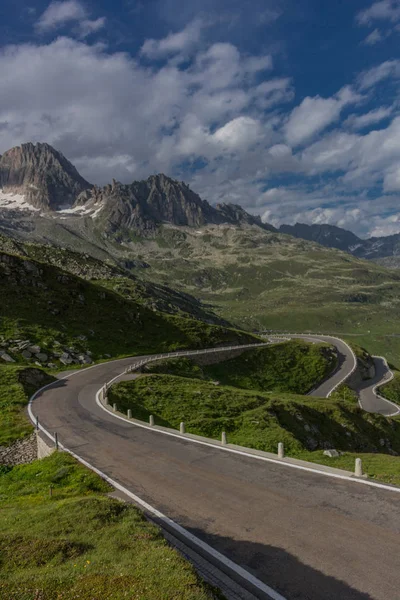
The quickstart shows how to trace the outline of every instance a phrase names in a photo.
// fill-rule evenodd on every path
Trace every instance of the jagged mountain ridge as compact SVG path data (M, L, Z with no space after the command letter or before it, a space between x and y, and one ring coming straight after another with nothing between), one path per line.
M125 184L115 181L102 187L93 186L82 177L75 168L63 155L48 144L36 144L28 143L5 152L0 158L0 228L7 234L25 237L30 234L33 241L57 243L56 238L61 236L71 248L77 242L82 250L88 244L98 246L99 257L104 258L104 240L128 241L134 236L154 237L162 224L200 228L209 225L256 226L271 232L278 232L273 226L262 222L260 217L249 214L240 205L220 204L213 206L193 191L187 184L170 178L163 174L153 175L146 180ZM391 258L391 266L400 265L400 234L386 237L363 240L351 232L331 225L309 225L296 223L296 225L281 225L279 232L351 253L356 257L377 260Z
M304 240L316 242L326 247L338 249L349 253L359 258L371 259L376 260L391 257L399 257L399 259L392 261L392 266L396 266L398 261L400 265L400 234L382 237L374 237L366 239L360 238L350 231L344 229L336 226L325 224L314 224L310 225L302 223L297 223L294 225L281 225L279 229L279 233L284 233Z
M56 210L66 206L72 206L81 192L92 187L78 172L74 166L59 152L47 144L37 144L27 143L6 152L0 157L0 187L5 195L17 194L23 197L26 203L37 209L48 210Z
M32 208L51 213L60 213L51 216L97 218L96 225L99 230L108 233L133 230L142 234L152 233L160 224L165 223L180 226L199 227L209 224L256 224L264 229L275 230L272 226L262 224L260 217L252 216L238 205L222 204L214 207L196 193L185 183L174 180L163 174L153 175L146 180L125 184L115 181L103 187L93 186L82 177L71 163L59 152L47 144L37 144L27 143L5 152L0 158L0 208L27 209ZM4 213L3 220L7 220Z
M255 224L264 229L275 231L273 227L267 224L263 224L260 217L251 215L238 205L228 204L211 205L192 190L186 183L177 181L162 174L150 176L147 180L134 182L130 184L123 184L113 180L112 184L107 185L102 188L95 187L81 194L76 203L75 210L88 211L96 216L102 229L108 233L132 230L146 235L153 233L159 225L166 223L177 226L200 227L207 225L231 224L236 225Z

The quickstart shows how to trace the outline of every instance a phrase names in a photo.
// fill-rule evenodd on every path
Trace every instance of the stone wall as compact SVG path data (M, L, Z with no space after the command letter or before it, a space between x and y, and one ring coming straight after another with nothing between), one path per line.
M28 437L21 440L18 440L9 446L4 447L0 447L0 464L4 464L12 466L22 464L30 463L37 458L37 453L36 434L34 433Z
M44 458L52 454L55 450L54 442L53 442L44 434L38 431L36 435L37 443L37 458L39 459Z

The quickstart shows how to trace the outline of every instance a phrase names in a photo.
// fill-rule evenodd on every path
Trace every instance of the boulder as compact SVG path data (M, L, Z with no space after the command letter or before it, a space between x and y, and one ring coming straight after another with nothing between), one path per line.
M33 346L28 346L27 350L33 354L37 355L38 354L41 352L41 347L37 345L31 345Z
M28 359L32 358L32 353L27 350L23 350L22 355L23 358Z
M4 352L0 356L1 359L6 362L14 363L15 361L10 355Z
M44 353L38 353L34 356L40 361L43 362L47 362L48 360L48 355Z
M67 355L67 357L65 357L64 355L59 358L60 362L65 365L69 365L72 364L73 360L72 358Z
M338 457L340 456L339 452L335 449L328 449L323 452L324 456L331 457L329 458Z

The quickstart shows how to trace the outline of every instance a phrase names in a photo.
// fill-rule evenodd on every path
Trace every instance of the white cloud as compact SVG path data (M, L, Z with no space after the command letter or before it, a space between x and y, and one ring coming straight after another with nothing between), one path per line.
M182 30L176 33L171 33L166 37L160 40L154 39L147 39L142 46L140 53L150 59L155 59L167 57L171 55L191 51L197 46L200 40L202 29L204 25L202 21L197 19L190 23Z
M366 45L374 45L378 43L387 37L386 35L383 35L379 29L375 29L366 37L363 43Z
M250 117L242 116L232 120L216 131L213 135L213 139L223 147L229 150L235 150L246 149L260 139L262 135L262 128L259 122Z
M368 232L371 237L376 237L387 236L399 233L400 231L400 215L396 214L388 217L381 217L378 215L373 219L372 226Z
M397 0L380 0L380 1L373 3L370 7L359 12L356 17L357 21L360 25L370 25L373 21L378 20L396 22L400 19L400 2Z
M92 20L88 18L88 14L86 8L77 0L67 0L63 1L56 1L52 2L38 20L35 27L38 32L43 33L56 30L68 24L77 23L77 31L78 37L83 38L102 29L105 26L106 18L102 17Z
M220 181L226 177L235 178L258 173L258 169L267 169L266 163L287 160L268 155L268 148L274 140L273 121L258 108L259 86L271 62L267 56L256 57L242 56L235 46L228 44L216 44L196 53L193 63L182 67L172 64L150 69L124 53L110 53L101 45L91 45L68 38L59 38L47 45L26 45L9 47L0 52L0 69L3 74L0 122L4 124L0 144L0 152L27 140L49 142L65 153L82 171L89 180L103 184L115 176L125 181L146 176L153 172L178 173L180 163L201 157L205 162L204 190L214 180L217 160ZM260 146L259 154L253 155Z
M346 121L347 131L338 127L323 134L325 128L339 122L342 109L363 102L363 107L372 97L372 92L362 98L350 87L345 87L331 98L306 98L289 113L284 103L293 100L293 84L290 78L276 76L270 55L249 56L230 43L207 43L201 35L196 46L189 46L185 36L157 46L158 57L167 59L149 66L148 55L131 56L121 52L112 52L104 46L63 37L46 44L28 44L0 49L0 71L2 75L0 110L0 153L25 141L46 141L58 148L74 163L88 180L102 184L114 177L127 183L159 171L188 181L197 192L212 202L223 201L243 204L249 212L269 214L273 222L308 219L308 223L323 219L351 225L359 231L366 232L379 221L363 190L376 185L384 191L376 210L398 210L392 199L400 187L400 116L382 129L361 135L361 129L396 114L396 107L375 107L364 114L355 113ZM379 66L361 75L359 85L370 87L381 78L397 72L397 61L388 61L391 66ZM268 180L286 173L303 177L303 184L296 189L273 184L272 190L265 190ZM77 28L89 20L87 16L74 24ZM190 53L190 60L181 61L178 57ZM359 220L353 217L359 207L361 211ZM318 181L314 186L307 187L306 181ZM306 180L310 174L316 180Z
M372 110L367 113L360 115L356 115L354 114L349 116L343 124L353 129L360 129L374 125L391 116L393 112L393 107L383 107L376 109Z
M72 21L80 21L85 19L87 15L86 11L82 4L76 0L67 0L65 1L56 1L51 3L39 19L36 25L37 29L43 32L56 29Z
M319 96L313 97L306 97L292 112L285 127L286 138L291 145L295 146L303 143L311 138L331 124L339 119L342 110L346 105L357 102L361 98L348 87L344 87L336 96L329 98L323 98Z
M93 20L86 19L79 23L79 29L80 37L83 38L104 28L106 23L106 17L101 17Z
M362 72L358 78L358 82L360 89L364 90L372 87L384 80L388 78L394 78L396 79L400 78L400 60L394 60L386 61L377 66Z

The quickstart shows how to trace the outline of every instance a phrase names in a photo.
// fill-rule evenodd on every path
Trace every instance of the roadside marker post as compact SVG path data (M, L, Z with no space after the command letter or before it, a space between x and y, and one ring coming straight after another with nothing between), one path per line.
M150 426L154 426L155 422L154 424L154 417L155 416L151 415L150 414L149 421Z
M132 419L132 410L130 409L128 409L127 414L128 419Z
M284 457L284 444L281 442L279 442L278 445L278 458L283 459Z
M222 434L221 441L223 445L226 445L227 443L226 431L225 433L223 430Z
M55 447L57 451L59 449L58 438L58 434L56 431L54 434Z
M361 458L356 458L355 463L355 476L358 477L362 477L363 475L362 465L362 461Z
M39 431L39 418L40 417L36 416L36 431Z
M113 405L113 411L116 412L117 412L117 405L115 402Z
M186 433L185 424L186 423L182 422L180 424L180 432L181 434L185 434Z

